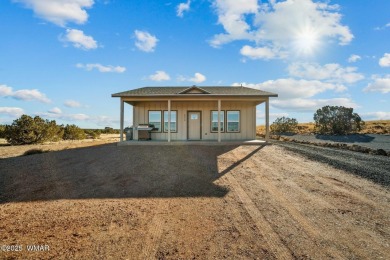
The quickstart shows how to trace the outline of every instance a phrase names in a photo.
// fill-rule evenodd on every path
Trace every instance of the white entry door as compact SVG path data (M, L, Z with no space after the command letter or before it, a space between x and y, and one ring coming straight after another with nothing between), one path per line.
M199 111L190 111L186 114L188 114L187 127L187 139L190 140L200 140L201 138L201 112Z

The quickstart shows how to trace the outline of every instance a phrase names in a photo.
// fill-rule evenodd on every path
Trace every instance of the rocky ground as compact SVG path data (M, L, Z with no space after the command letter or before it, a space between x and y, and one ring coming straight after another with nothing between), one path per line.
M389 157L371 155L292 143L279 142L265 146L120 146L107 144L4 159L0 159L0 258L5 259L221 259L385 259L390 255L390 220ZM27 251L27 245L47 245L49 250L34 252ZM22 246L22 252L6 252L4 245Z

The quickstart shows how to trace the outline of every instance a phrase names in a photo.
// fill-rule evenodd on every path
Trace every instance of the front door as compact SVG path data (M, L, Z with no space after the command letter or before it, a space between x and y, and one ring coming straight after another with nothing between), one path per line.
M199 111L190 111L186 114L188 114L187 127L187 139L190 140L200 140L201 138L201 112Z

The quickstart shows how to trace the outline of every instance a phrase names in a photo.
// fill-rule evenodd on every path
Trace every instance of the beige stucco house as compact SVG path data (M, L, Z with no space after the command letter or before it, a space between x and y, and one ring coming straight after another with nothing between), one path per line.
M265 104L266 138L268 140L269 130L269 97L277 97L277 94L245 87L220 86L216 87L205 87L193 86L191 87L144 87L114 94L111 97L120 97L120 121L121 141L123 141L124 113L124 105L129 104L133 106L133 120L134 132L133 139L138 141L138 135L137 126L144 124L149 124L155 126L151 131L151 139L165 141L169 142L178 140L182 141L189 140L217 141L252 140L256 138L256 106L262 103Z

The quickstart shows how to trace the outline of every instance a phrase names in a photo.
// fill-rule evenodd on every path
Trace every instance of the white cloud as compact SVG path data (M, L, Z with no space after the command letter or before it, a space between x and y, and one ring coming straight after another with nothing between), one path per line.
M149 76L148 78L153 81L163 81L170 80L170 76L164 71L156 71L156 73Z
M342 98L320 99L295 98L291 99L285 100L278 100L280 99L270 101L271 106L279 109L302 112L313 112L322 107L327 105L332 106L342 106L356 108L359 106L348 98Z
M180 3L177 7L177 16L179 17L183 17L183 13L186 12L188 12L190 9L191 0L186 1L188 2Z
M372 120L389 120L390 118L390 112L376 111L378 112L373 112L361 113L362 118Z
M258 7L257 0L215 0L213 4L217 12L218 16L218 23L223 26L226 33L215 35L213 39L209 42L213 47L217 47L221 45L235 40L247 39L254 40L253 33L249 32L250 26L245 20L245 15L252 14L256 14L258 11Z
M365 78L362 74L356 72L357 68L355 67L347 67L343 68L338 64L333 63L322 66L318 64L314 63L304 63L298 62L300 63L294 63L288 66L288 71L291 76L310 79L320 80L324 80L328 82L343 83L354 83Z
M75 29L67 29L66 31L66 35L60 37L60 40L66 43L70 43L76 48L77 48L85 50L89 50L98 48L98 44L97 43L93 38L93 37L85 35L83 31Z
M188 78L183 76L179 76L177 80L180 81L185 81L197 83L201 83L205 81L206 79L206 77L202 74L197 72L197 73L194 74L194 77Z
M0 114L4 114L10 117L16 118L14 117L19 117L24 114L24 110L22 108L14 107L0 107Z
M278 95L278 99L307 98L312 97L318 94L322 93L326 91L333 91L340 92L346 89L343 85L336 84L323 82L316 80L308 80L287 78L287 79L268 80L264 82L256 84L246 83L234 83L233 86L239 86L242 84L243 86L262 90L277 93Z
M287 113L269 113L269 118L271 123L273 121L277 118L281 117L285 116L283 117L287 117L290 115ZM263 110L257 109L256 112L256 118L259 119L265 119L265 110Z
M9 87L5 85L0 85L0 96L7 97L11 97L18 100L31 101L37 101L45 103L51 103L50 99L47 98L45 94L41 93L39 90L35 89L25 89L14 91L13 91L12 87Z
M366 88L363 89L364 92L380 92L384 94L389 93L390 91L390 74L383 77L373 76L374 82L368 84Z
M353 63L359 60L361 60L361 56L354 54L353 54L348 58L348 62L351 63Z
M386 29L390 27L390 23L388 23L383 26L379 26L374 28L374 30L382 30Z
M313 98L317 95L327 91L340 92L346 89L343 85L318 81L319 80L309 80L286 78L288 79L283 79L271 80L256 84L246 83L234 83L233 86L243 86L271 92L279 94L277 99L271 99L270 103L272 107L286 111L293 112L291 111L302 112L313 112L317 109L327 105L341 105L355 108L359 106L348 98L339 98L319 99Z
M91 119L89 118L91 117L85 114L71 114L57 113L53 113L49 111L47 114L47 112L41 113L37 113L37 115L38 115L45 118L55 119L59 119L71 122L74 121L83 121Z
M118 125L120 121L116 118L112 118L107 116L101 115L103 116L92 116L85 114L81 113L73 114L66 114L61 112L59 113L53 113L53 111L48 111L50 112L37 113L37 115L47 118L59 120L62 120L73 123L75 121L86 121L94 123L99 126L109 126Z
M55 107L53 108L47 112L54 114L61 114L62 112L63 111L59 108L57 107Z
M321 43L333 38L341 45L346 45L354 38L347 26L343 26L340 22L341 16L338 12L337 6L310 0L302 0L272 1L268 4L258 5L258 0L214 0L214 4L218 17L218 22L224 27L225 33L215 35L210 44L214 47L218 47L223 44L237 40L246 40L254 42L255 46L252 51L258 48L266 48L274 53L277 50L285 55L257 55L258 59L263 56L267 59L281 57L286 58L294 54L310 54L320 47ZM267 49L259 49L264 52Z
M13 90L12 92L12 88L5 85L0 85L0 96L12 96Z
M390 53L385 53L383 57L381 59L380 57L379 64L382 67L390 67Z
M35 89L30 90L26 89L22 90L18 90L14 92L13 91L12 97L19 100L32 101L37 101L45 103L50 103L51 101L47 98L45 94L41 93L39 90Z
M97 63L93 64L82 64L80 63L76 64L77 69L78 68L86 69L84 70L90 71L94 69L96 69L100 72L105 73L109 72L122 73L126 71L126 68L121 66L115 66L109 65L105 66Z
M81 107L82 106L78 101L72 100L66 100L64 103L65 106L73 108Z
M69 22L73 22L79 24L83 24L88 20L88 15L85 9L93 6L94 2L93 0L12 0L15 2L23 3L26 7L32 9L37 16L43 19L63 27Z
M246 45L241 48L240 53L242 55L247 57L251 59L262 59L266 60L278 58L283 58L287 55L286 54L282 52L280 52L280 50L271 49L267 47L253 47Z
M136 40L135 44L138 49L145 52L154 52L156 46L158 41L159 41L156 37L145 31L143 31L135 30L135 34Z

